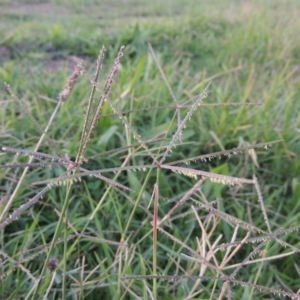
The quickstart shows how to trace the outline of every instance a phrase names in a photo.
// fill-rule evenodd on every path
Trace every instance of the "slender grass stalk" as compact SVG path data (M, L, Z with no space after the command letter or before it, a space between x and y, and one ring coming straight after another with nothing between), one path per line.
M149 171L147 174L143 184L135 202L135 204L128 219L124 230L124 234L122 234L122 236L121 241L124 242L125 240L125 234L129 229L129 227L131 223L137 208L141 200L143 192L144 191L147 184L150 178L151 172L151 170L149 170Z
M0 222L2 222L11 207L18 192L23 183L24 180L29 169L29 167L26 167L23 171L22 175L18 181L16 186L9 200L4 207L3 211L1 213L0 218ZM51 125L56 115L57 114L62 103L62 101L59 101L50 118L47 125L38 142L34 149L35 152L37 152L41 145L48 132ZM28 163L29 164L33 163L34 158L33 156L29 158Z
M43 300L47 300L48 298L49 292L50 294L51 289L53 286L55 279L56 275L56 271L54 271L52 275L52 278L50 283L45 294L43 298Z
M43 267L36 285L34 290L34 294L33 295L32 300L34 300L37 298L40 285L48 265L51 254L58 237L61 232L63 220L69 204L70 195L72 187L71 183L67 188L66 196L63 202L63 206L61 211L61 215L58 221L55 232L54 234L49 248L47 254ZM67 262L68 261L64 261L61 263L66 264ZM66 257L66 255L64 255L64 260Z
M64 240L63 255L63 272L62 291L62 299L65 300L67 297L67 288L66 284L67 274L67 263L68 241L67 236L68 238L68 205L65 210L65 213L61 215L64 219L64 232L63 236ZM71 193L72 184L73 183L69 183L67 188Z
M88 129L88 125L92 124L88 124L89 118L91 114L92 102L93 102L96 90L95 86L93 86L92 89L89 99L87 108L86 117L84 121L83 127L81 135L81 140L79 144L79 148L77 154L76 160L75 161L80 163L83 157L85 144L86 142ZM103 46L100 51L97 61L97 65L95 74L94 79L95 82L98 82L99 74L99 73L101 69L105 51L105 47Z
M76 67L74 72L67 84L67 88L60 94L59 99L55 108L52 114L44 131L38 126L41 130L42 134L35 148L34 147L34 152L37 152L43 141L45 137L47 137L48 132L50 127L51 126L54 119L57 114L62 103L66 101L72 90L77 80L81 70L82 66L82 62L79 62ZM19 190L22 185L26 175L30 167L26 167L23 172L9 200L5 206L0 216L0 224L12 205L15 198ZM28 164L32 163L34 159L33 155L32 157L29 158ZM11 93L14 98L14 94L11 92Z
M167 87L170 94L174 102L176 109L177 117L177 126L179 129L181 122L181 112L180 110L181 108L171 87L163 70L153 49L151 44L149 43L148 42L148 46L150 50L152 56L164 82ZM178 136L179 141L182 143L182 132L180 129Z
M263 268L266 263L264 262L258 265L258 269L256 273L254 281L254 285L256 285L261 275L262 271ZM265 258L267 254L267 252L270 247L270 243L269 242L266 246L266 250L264 250L260 253L262 253L262 258ZM249 297L251 299L253 298L253 294L255 289L256 288L252 287L250 292Z
M154 206L153 219L152 223L153 229L153 268L152 272L153 278L153 291L152 289L153 295L153 300L157 300L157 278L155 277L157 274L157 237L158 217L158 205L159 193L159 189L157 183L156 183L153 190ZM157 178L159 178L159 169L157 169Z

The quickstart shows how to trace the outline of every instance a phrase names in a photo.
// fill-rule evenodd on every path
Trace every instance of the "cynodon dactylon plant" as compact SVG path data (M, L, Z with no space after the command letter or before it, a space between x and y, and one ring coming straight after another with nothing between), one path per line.
M120 68L124 47L120 49L104 85L98 84L105 53L103 46L97 59L95 75L91 76L80 59L59 96L52 114L46 124L35 118L33 109L6 84L9 94L20 106L22 114L30 118L39 134L36 144L15 149L11 143L1 145L1 151L14 161L1 165L3 183L7 190L0 203L1 255L1 280L5 299L14 299L22 297L29 299L53 299L58 296L63 299L95 299L96 295L110 299L200 299L236 299L235 295L243 294L245 299L256 298L265 295L283 296L300 300L300 295L284 286L273 285L265 278L260 278L261 270L273 261L299 253L299 249L286 241L286 234L299 228L273 228L257 178L259 174L242 178L209 171L204 163L219 158L229 158L248 151L256 163L256 148L266 148L283 140L244 146L207 154L189 155L191 148L200 149L198 141L189 141L190 133L185 130L193 120L197 111L211 107L226 106L256 106L261 103L208 103L209 83L202 82L203 92L183 102L174 93L150 43L149 63L156 66L168 90L173 104L163 106L158 104L159 99L147 99L147 105L143 107L134 97L134 84L140 74L135 75L126 90L120 96L112 87ZM55 123L60 113L68 117L74 106L78 107L74 121L58 129ZM81 76L85 81L77 91L76 101L70 96ZM76 147L62 148L61 145L71 145L58 137L59 133L75 142ZM87 85L92 87L87 102L81 93ZM261 211L261 223L254 225L251 215L256 214ZM85 114L79 114L80 109L79 96L85 104ZM15 289L12 282L27 282ZM123 126L117 126L114 117L119 118ZM77 119L78 115L83 119L82 127ZM126 104L125 99L129 94L133 95Z

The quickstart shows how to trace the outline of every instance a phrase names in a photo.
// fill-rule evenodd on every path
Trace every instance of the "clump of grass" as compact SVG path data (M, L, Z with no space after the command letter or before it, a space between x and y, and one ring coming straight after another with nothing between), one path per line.
M7 286L13 278L30 278L31 284L23 283L17 291L11 293L12 297L53 298L59 295L63 300L72 295L83 300L98 293L103 296L118 299L130 297L137 299L165 299L169 295L182 299L227 297L232 300L234 293L243 293L249 298L265 294L283 295L295 299L299 298L298 294L288 288L282 289L260 279L261 270L269 261L288 257L300 251L297 247L285 241L284 235L299 229L299 226L273 229L269 219L262 192L255 175L249 179L200 169L198 163L236 155L248 151L256 161L255 149L268 147L281 140L234 148L202 155L177 159L186 142L185 131L197 110L207 107L219 107L220 103L204 103L209 96L209 85L203 88L203 92L182 103L177 99L153 49L149 43L150 53L173 101L172 105L163 107L152 105L135 109L133 98L129 102L129 109L122 103L124 97L113 99L110 94L123 58L124 46L120 49L103 87L99 82L105 51L104 46L100 51L93 76L86 70L82 61L78 61L74 72L69 78L65 88L59 95L57 103L45 129L41 126L23 100L19 99L7 84L8 93L21 105L21 110L33 121L40 133L40 137L33 151L1 145L3 153L14 155L14 162L1 165L3 170L24 169L22 173L17 170L12 178L7 174L6 184L11 187L1 202L0 228L3 235L14 236L17 223L28 213L26 227L21 230L25 237L21 244L12 248L9 242L0 253L3 258L1 279ZM57 114L71 101L71 93L82 76L91 88L75 153L69 158L66 149L61 149L58 144L50 135ZM120 146L98 153L89 154L89 147L95 134L101 130L98 126L104 118L119 117L126 137L119 140ZM142 137L142 128L134 126L134 115L142 113L144 117L157 117L167 109L172 113L164 115L167 120L147 141ZM248 216L240 215L232 209L231 203L222 198L220 185L224 185L235 202L242 192L247 193L244 204L255 198L257 204L248 205ZM263 223L253 224L250 212L258 207L261 212ZM176 191L170 184L172 180L178 180L183 186L182 191ZM89 163L101 156L105 158L98 168ZM254 106L262 104L246 102L241 104L225 103L228 107L237 105ZM29 156L28 162L17 162L16 155ZM49 165L57 170L51 178L45 167ZM209 186L216 190L212 197L208 197L205 193ZM191 148L200 146L193 140L188 144ZM52 213L50 218L43 216L44 211ZM184 226L178 226L178 219L184 220ZM90 186L96 182L100 182L94 190ZM103 137L110 130L104 126ZM112 163L108 157L118 156ZM165 189L169 189L168 197L164 197ZM42 147L48 148L48 152L38 150ZM288 250L276 250L281 246ZM84 180L90 176L92 181ZM41 190L36 185L43 185Z

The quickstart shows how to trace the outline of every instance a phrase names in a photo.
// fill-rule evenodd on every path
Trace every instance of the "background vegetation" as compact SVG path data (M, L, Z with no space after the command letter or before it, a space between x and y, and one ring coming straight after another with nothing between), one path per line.
M284 139L267 150L261 149L229 158L224 157L207 162L198 161L193 165L194 169L245 178L257 177L263 193L264 203L272 230L285 229L299 225L300 185L300 46L299 27L300 4L297 0L283 1L185 1L181 0L165 1L32 1L0 1L0 146L33 150L42 134L6 89L4 82L9 84L14 94L21 98L42 128L46 126L57 100L76 64L73 57L84 59L86 70L93 74L96 59L103 44L107 49L100 81L102 87L120 47L125 44L124 56L113 84L110 97L121 111L145 107L170 106L174 105L170 94L151 56L147 43L151 43L177 99L181 103L201 93L210 81L208 97L202 103L263 103L262 107L234 106L199 107L183 133L183 144L174 149L169 161L188 158L233 148ZM49 299L61 298L63 263L67 270L67 298L72 299L153 299L153 280L135 280L123 277L130 275L153 275L152 221L153 207L148 207L157 175L125 171L116 180L136 191L127 197L112 190L103 197L108 186L102 181L87 177L74 185L67 220L80 233L84 227L89 234L105 240L80 239L75 245L74 240L68 241L68 261L63 260L63 244L58 244L51 255L61 262L56 272L48 295ZM1 231L1 278L0 293L3 299L24 299L34 289L34 281L43 267L47 250L47 243L51 242L66 195L65 187L57 187L52 189L33 207ZM61 108L52 125L49 134L60 150L70 158L75 160L91 85L87 78L81 78L71 96ZM200 188L207 202L217 201L217 209L268 231L252 186L234 187L207 182ZM246 282L296 293L299 288L299 253L287 257L244 266L238 279ZM137 143L115 115L99 119L86 153L90 156ZM202 265L180 257L180 253L188 254L185 248L159 232L157 246L158 273L171 276L198 275ZM179 280L174 283L157 279L158 299L218 299L223 282L215 281ZM168 139L177 127L171 121L175 110L170 108L128 114L127 119L145 141L161 135L173 124ZM201 248L200 241L204 236L190 203L178 209L166 227L173 237L194 249ZM160 201L158 215L162 219L173 206L195 183L192 179L164 170L159 177ZM14 210L40 191L40 186L34 184L60 175L64 170L61 166L31 168L20 189L10 211ZM127 155L131 155L132 165L152 163L146 153L135 147L91 159L84 165L88 170L96 170L121 166ZM211 242L228 243L232 240L234 224L218 220L211 229L207 211L199 211L199 215L207 228ZM19 180L22 169L0 169L0 191L2 208ZM238 285L231 287L233 299L281 298L269 292ZM274 242L265 249L267 256L280 255L291 251ZM240 263L255 247L248 243L233 258L232 265ZM26 158L1 152L0 163L27 162ZM299 248L299 233L295 231L281 238L295 247ZM45 141L38 151L53 155L59 154ZM44 281L40 293L45 295L50 279ZM244 239L245 232L238 231L237 240ZM103 113L113 113L109 106L105 104ZM129 245L125 251L120 245L121 240ZM25 271L16 264L23 259ZM206 264L208 276L215 275ZM152 150L157 152L159 145L151 145ZM68 235L74 234L74 230L69 228ZM215 257L220 259L222 252L218 252Z

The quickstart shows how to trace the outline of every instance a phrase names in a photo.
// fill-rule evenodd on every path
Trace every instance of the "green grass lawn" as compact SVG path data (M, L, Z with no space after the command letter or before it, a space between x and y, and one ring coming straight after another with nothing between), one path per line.
M297 300L300 270L297 258L299 254L300 164L300 47L299 25L300 5L297 0L249 1L182 1L124 1L15 1L0 1L0 146L18 149L20 156L12 152L0 151L0 242L0 299L224 299L282 299L283 295ZM69 97L61 106L58 97L76 67L76 59L84 60L84 69ZM101 96L106 99L85 150L81 138L86 115L90 126ZM95 95L91 96L98 54L104 44L106 49ZM122 45L125 46L108 94L106 80ZM178 110L182 120L190 113L181 137L177 115ZM66 160L77 169L67 177ZM77 164L81 150L86 160ZM44 154L31 156L29 150ZM88 113L89 98L94 100ZM184 107L176 110L175 101ZM220 174L210 181L211 173ZM233 186L231 177L239 178ZM152 45L155 54L151 53L148 43ZM88 175L86 170L99 172ZM198 103L200 94L206 96ZM30 168L23 174L28 162Z

